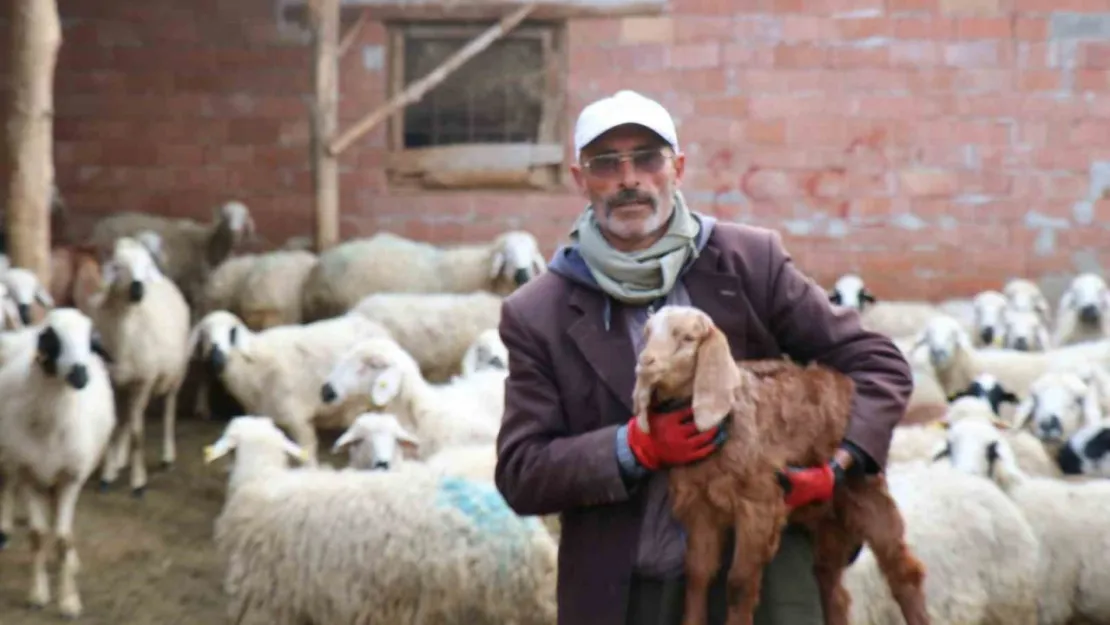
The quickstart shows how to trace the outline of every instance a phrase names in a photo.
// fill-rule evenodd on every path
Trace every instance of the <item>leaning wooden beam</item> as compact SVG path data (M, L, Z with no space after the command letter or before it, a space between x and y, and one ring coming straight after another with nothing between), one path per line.
M7 135L8 159L11 169L8 181L5 223L7 251L12 265L33 271L43 285L50 285L50 212L54 179L53 144L53 83L58 51L61 44L61 30L56 0L15 0L11 23L11 94Z
M404 106L418 101L429 91L448 77L464 63L491 45L525 19L535 7L536 3L530 3L519 8L469 42L427 75L412 83L382 106L362 118L330 145L330 154L339 155L352 143Z
M353 46L363 28L370 18L370 10L363 10L357 20L343 36L339 44L337 53L339 58L343 58L346 54Z
M338 47L340 12L339 0L311 0L309 7L314 36L313 70L315 90L315 97L312 109L312 166L314 178L315 204L315 247L318 254L339 243L339 170L337 158L328 153L327 146L335 135L338 125Z

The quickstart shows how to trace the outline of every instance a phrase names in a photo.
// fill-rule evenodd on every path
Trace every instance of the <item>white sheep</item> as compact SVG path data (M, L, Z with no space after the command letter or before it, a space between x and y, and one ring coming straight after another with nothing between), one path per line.
M194 357L203 361L247 412L271 415L309 455L309 464L315 464L317 456L317 428L347 427L356 415L364 411L366 402L361 395L344 402L326 404L321 397L321 387L342 354L363 339L388 336L388 332L378 324L358 315L346 315L301 325L283 325L256 332L249 329L240 318L227 311L214 311L202 318L193 329L189 344Z
M9 295L15 303L22 325L29 325L34 323L33 306L37 302L45 311L55 307L55 302L47 290L34 273L26 268L9 268L0 275L0 281L6 288Z
M101 485L104 489L114 481L130 456L130 485L134 496L142 496L147 484L144 445L144 417L147 406L161 398L163 402L163 428L162 465L168 469L175 461L175 424L177 398L188 367L189 308L181 289L158 269L148 248L127 236L116 240L111 260L104 265L105 278L103 289L91 298L90 315L114 361L110 366L113 385L120 393L121 422L114 437L111 450L104 464Z
M1110 289L1102 276L1094 273L1083 273L1075 276L1061 297L1057 307L1054 334L1054 344L1059 346L1093 340L1110 338Z
M191 306L197 306L208 273L227 258L255 233L255 224L247 207L239 201L230 201L215 209L212 223L204 225L190 219L174 219L152 214L133 212L120 212L101 219L94 227L88 242L104 251L110 250L117 238L134 236L144 230L156 233L161 239L160 249L165 268L162 272L179 287Z
M402 424L421 441L417 457L424 459L449 446L478 443L491 443L495 441L504 407L504 382L507 371L483 370L444 384L433 385L425 381L413 357L390 338L372 338L360 342L345 353L329 374L319 392L328 403L345 401L352 396L367 396L378 411L395 414Z
M313 253L302 250L278 250L264 253L238 255L225 260L210 273L205 283L202 298L198 306L202 316L216 310L225 310L239 316L250 329L257 331L278 325L296 324L302 322L301 305L301 292L304 280L318 259Z
M999 382L996 377L988 373L984 373L977 376L968 387L949 397L949 401L954 401L961 397L977 397L985 400L990 404L993 412L1001 417L1004 409L1003 404L1009 404L1016 407L1021 401L1019 397Z
M41 325L13 331L4 337L5 362L0 367L0 396L4 396L4 407L0 414L0 455L6 477L3 513L0 517L0 539L11 531L15 488L21 489L29 515L33 556L30 604L42 608L50 601L47 565L51 534L61 561L58 607L64 616L77 617L83 609L76 581L79 564L73 533L76 504L83 486L103 456L116 422L114 396L108 372L102 359L108 357L95 333L91 319L76 309L60 308L49 311ZM49 517L53 515L53 529L49 528Z
M911 336L919 332L928 320L940 316L953 318L970 329L974 316L971 302L963 300L950 300L937 304L924 301L880 301L866 286L863 280L856 274L847 274L840 277L829 292L829 300L834 304L853 308L860 311L861 323L865 329L881 333L894 339Z
M307 321L344 313L371 293L394 292L437 293L467 293L482 290L501 295L511 293L520 285L546 270L546 265L534 236L524 231L510 231L500 235L490 242L442 247L415 241L385 232L370 237L346 241L322 253L319 262L306 279L303 292L303 312Z
M1005 295L997 290L987 290L976 294L972 301L974 313L971 334L975 347L990 346L1000 346L1002 332L1003 314L1009 303Z
M1045 351L1054 346L1049 335L1048 329L1040 315L1035 311L1006 308L1003 312L1001 342L1002 348L1020 351Z
M1062 444L1082 427L1099 423L1103 418L1100 393L1097 385L1089 383L1073 372L1061 371L1049 371L1038 377L1031 385L1028 393L1016 409L1012 421L1013 427L1028 429L1052 451L1057 451Z
M498 328L490 328L479 333L463 356L460 368L462 376L467 376L474 372L485 369L508 370L508 353L507 348L501 340Z
M1009 303L1009 307L1019 310L1025 310L1035 312L1040 315L1046 325L1051 324L1051 310L1047 299L1038 285L1033 281L1026 279L1012 279L1005 284L1002 291Z
M907 544L926 567L925 594L931 625L1035 625L1037 544L1033 531L1013 502L986 481L963 474L942 464L891 465L887 471L888 488L905 521ZM866 546L844 574L843 583L851 598L850 625L898 625L904 622L872 552Z
M337 471L314 468L288 469L286 457L305 458L304 452L284 436L269 418L248 416L232 418L220 439L204 450L207 463L233 450L235 454L227 498L215 525L215 544L225 563L224 590L229 596L228 615L240 623L299 625L304 623L477 624L553 625L556 621L557 545L536 520L515 515L492 484L436 475L415 465L404 471Z
M1029 475L1019 467L1007 439L993 425L977 420L965 420L952 425L942 452L937 457L946 459L958 470L992 480L1015 502L1033 528L1040 544L1038 563L1038 622L1042 625L1065 625L1075 619L1098 623L1110 621L1110 595L1105 591L1110 585L1110 534L1105 531L1106 520L1110 517L1110 480L1075 482Z
M999 418L985 399L965 396L954 400L943 418L930 424L898 427L893 431L888 464L902 464L928 460L937 452L939 444L945 440L946 431L952 424L971 419L989 423L1006 430L1005 435L1016 453L1019 465L1031 474L1055 477L1061 476L1062 472L1054 459L1036 437L1026 430L1010 429L1010 424Z
M500 319L502 298L489 292L477 291L468 293L377 293L369 295L358 302L351 311L381 324L390 332L390 336L415 359L424 377L431 382L443 382L460 373L460 365L467 351L483 331L497 329Z
M1110 478L1110 421L1104 421L1082 427L1072 435L1060 449L1057 455L1057 461L1064 475L1072 476L1081 475Z
M868 304L873 304L877 302L875 295L869 290L861 277L855 274L845 274L840 277L829 292L829 299L832 304L852 308L861 312L865 310Z

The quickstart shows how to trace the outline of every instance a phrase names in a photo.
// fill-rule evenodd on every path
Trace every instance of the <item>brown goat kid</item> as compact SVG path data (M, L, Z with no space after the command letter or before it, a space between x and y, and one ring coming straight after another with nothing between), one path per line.
M803 367L785 360L733 361L726 338L707 314L693 307L665 306L652 315L644 329L645 343L637 365L633 400L639 426L646 431L649 406L691 405L697 428L704 432L727 418L728 438L721 448L700 462L670 469L669 489L675 516L687 529L685 625L702 625L706 622L708 587L721 565L727 529L735 529L735 547L727 581L728 625L750 625L760 597L762 571L778 550L782 530L788 521L808 527L815 535L815 572L827 625L848 625L850 599L840 580L856 547L865 542L872 550L908 625L928 625L924 594L924 567L904 542L904 523L882 475L851 478L839 485L833 500L788 510L776 472L788 466L820 466L833 457L847 427L854 384L849 377L816 363Z

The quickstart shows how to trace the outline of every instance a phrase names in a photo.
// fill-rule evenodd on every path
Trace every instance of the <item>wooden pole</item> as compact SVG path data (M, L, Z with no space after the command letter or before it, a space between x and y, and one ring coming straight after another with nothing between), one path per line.
M404 106L418 101L429 91L448 77L461 65L487 48L526 18L529 13L536 7L536 3L528 3L511 13L461 48L430 73L409 85L385 104L367 114L337 139L330 144L330 153L336 157L355 141Z
M335 135L338 125L338 50L340 11L339 0L311 0L309 6L314 35L314 48L313 69L315 96L312 111L312 159L315 193L315 246L318 254L339 243L339 176L338 159L328 153L327 147Z
M365 25L369 21L370 11L367 9L363 10L355 24L345 33L340 41L337 54L339 58L343 58L352 47L358 36Z
M44 285L50 285L51 207L54 181L53 144L53 83L58 51L61 44L60 20L55 0L15 0L11 24L11 95L7 133L8 161L11 167L8 183L5 221L8 253L12 266L30 269Z

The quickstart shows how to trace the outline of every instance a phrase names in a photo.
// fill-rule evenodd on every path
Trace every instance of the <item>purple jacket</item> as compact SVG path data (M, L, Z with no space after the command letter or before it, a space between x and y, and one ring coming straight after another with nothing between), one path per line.
M643 501L641 488L626 489L616 460L615 431L630 419L635 365L632 346L620 316L610 312L617 305L567 265L564 248L550 269L504 300L499 331L510 354L504 416L497 444L496 484L508 503L519 515L561 514L558 587L559 625L611 625L624 623L627 594L638 539ZM701 251L682 277L693 305L707 312L728 337L734 358L769 358L789 354L794 361L820 361L851 375L857 388L847 440L866 453L876 469L885 465L893 429L902 416L912 389L911 369L890 338L862 329L857 311L830 305L826 292L796 268L776 232L761 228L708 221Z

